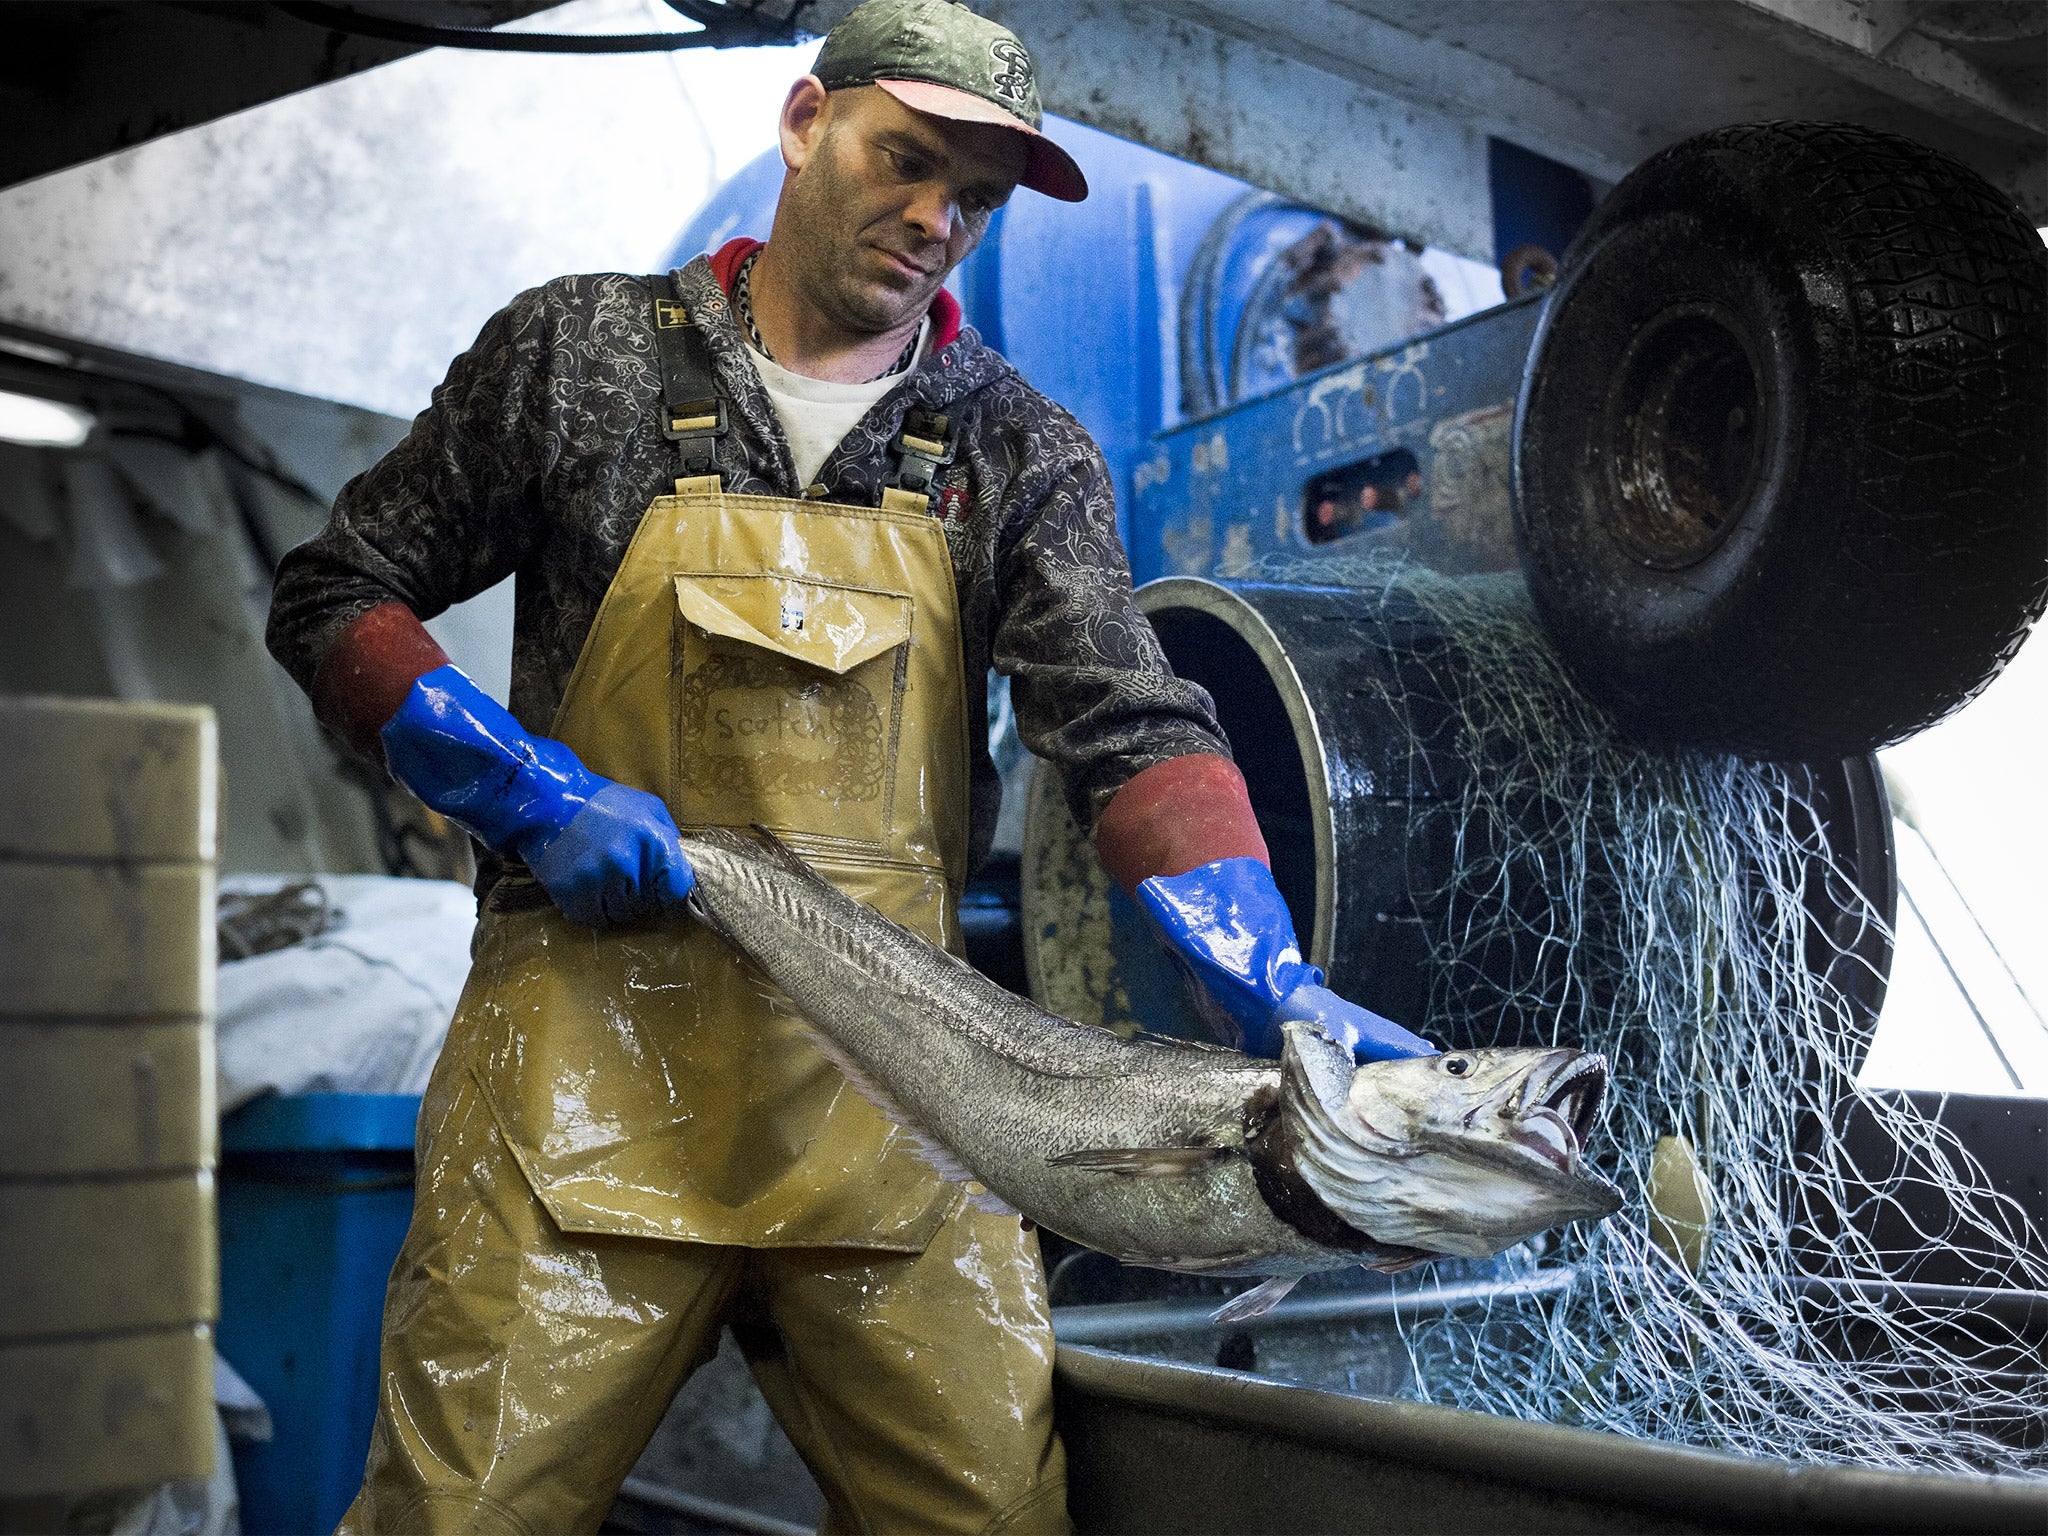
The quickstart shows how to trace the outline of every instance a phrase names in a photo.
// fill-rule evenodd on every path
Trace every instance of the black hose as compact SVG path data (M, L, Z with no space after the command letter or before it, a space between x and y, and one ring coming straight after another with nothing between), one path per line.
M786 21L765 17L743 0L666 0L670 7L702 26L702 31L583 35L504 32L490 29L440 26L363 13L325 0L273 0L276 8L298 20L346 34L425 46L491 51L596 55L671 51L685 48L739 46L793 42L799 33L794 20L806 5L798 4Z

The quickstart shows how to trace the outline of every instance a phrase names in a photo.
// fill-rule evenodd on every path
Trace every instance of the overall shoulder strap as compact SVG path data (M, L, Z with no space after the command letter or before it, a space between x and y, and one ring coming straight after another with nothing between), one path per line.
M727 407L717 388L707 350L670 275L649 277L653 300L655 337L663 387L662 435L677 445L679 459L676 482L676 494L711 493L723 488L714 457L718 440L727 430Z

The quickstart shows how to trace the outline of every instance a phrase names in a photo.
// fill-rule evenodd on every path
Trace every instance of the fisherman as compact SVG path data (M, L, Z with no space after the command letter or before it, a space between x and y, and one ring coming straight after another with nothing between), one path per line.
M730 1324L766 1397L825 1492L831 1529L948 1531L1065 1529L1064 1456L1051 1420L1052 1339L1036 1238L961 1202L684 905L694 880L676 826L771 827L844 891L957 951L959 891L989 843L1000 787L980 732L989 667L1009 675L1023 743L1056 766L1110 873L1138 895L1228 1037L1271 1055L1286 1019L1313 1017L1366 1058L1429 1053L1427 1043L1328 992L1300 950L1209 697L1173 674L1134 603L1106 466L1086 432L980 341L942 286L1016 185L1068 202L1087 195L1080 167L1042 132L1033 60L1016 36L948 0L869 0L834 28L780 113L785 181L767 243L741 238L665 277L566 276L520 296L486 325L399 446L341 492L328 527L280 565L269 642L328 724L481 843L475 963L421 1111L416 1209L386 1295L379 1406L364 1483L343 1530L593 1531L674 1394ZM517 575L510 711L453 667L419 621Z

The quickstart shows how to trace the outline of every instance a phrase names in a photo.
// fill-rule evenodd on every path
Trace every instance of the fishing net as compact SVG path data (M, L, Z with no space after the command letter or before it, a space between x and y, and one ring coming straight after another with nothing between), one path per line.
M1397 1326L1410 1364L1404 1395L1455 1406L1792 1460L1842 1460L1887 1467L2048 1474L2048 1374L2029 1307L2048 1301L2048 1252L2026 1212L1941 1120L1933 1100L1858 1086L1882 916L1859 886L1804 769L1628 745L1563 672L1515 575L1452 579L1387 560L1322 561L1304 568L1268 567L1253 578L1352 587L1381 608L1428 615L1431 645L1381 675L1407 679L1389 702L1453 769L1454 793L1420 815L1448 818L1449 872L1419 870L1434 976L1425 1033L1459 1046L1554 1043L1605 1052L1614 1070L1608 1113L1592 1149L1629 1197L1618 1216L1555 1233L1504 1259L1506 1269L1569 1272L1560 1290L1528 1286L1481 1306L1403 1314ZM1816 924L1816 896L1839 920Z

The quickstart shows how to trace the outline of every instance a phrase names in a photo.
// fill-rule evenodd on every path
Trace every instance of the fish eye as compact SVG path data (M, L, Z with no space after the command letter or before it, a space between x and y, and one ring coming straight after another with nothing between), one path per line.
M1443 1064L1444 1068L1450 1075L1463 1077L1470 1069L1471 1063L1467 1058L1455 1056L1445 1058Z

